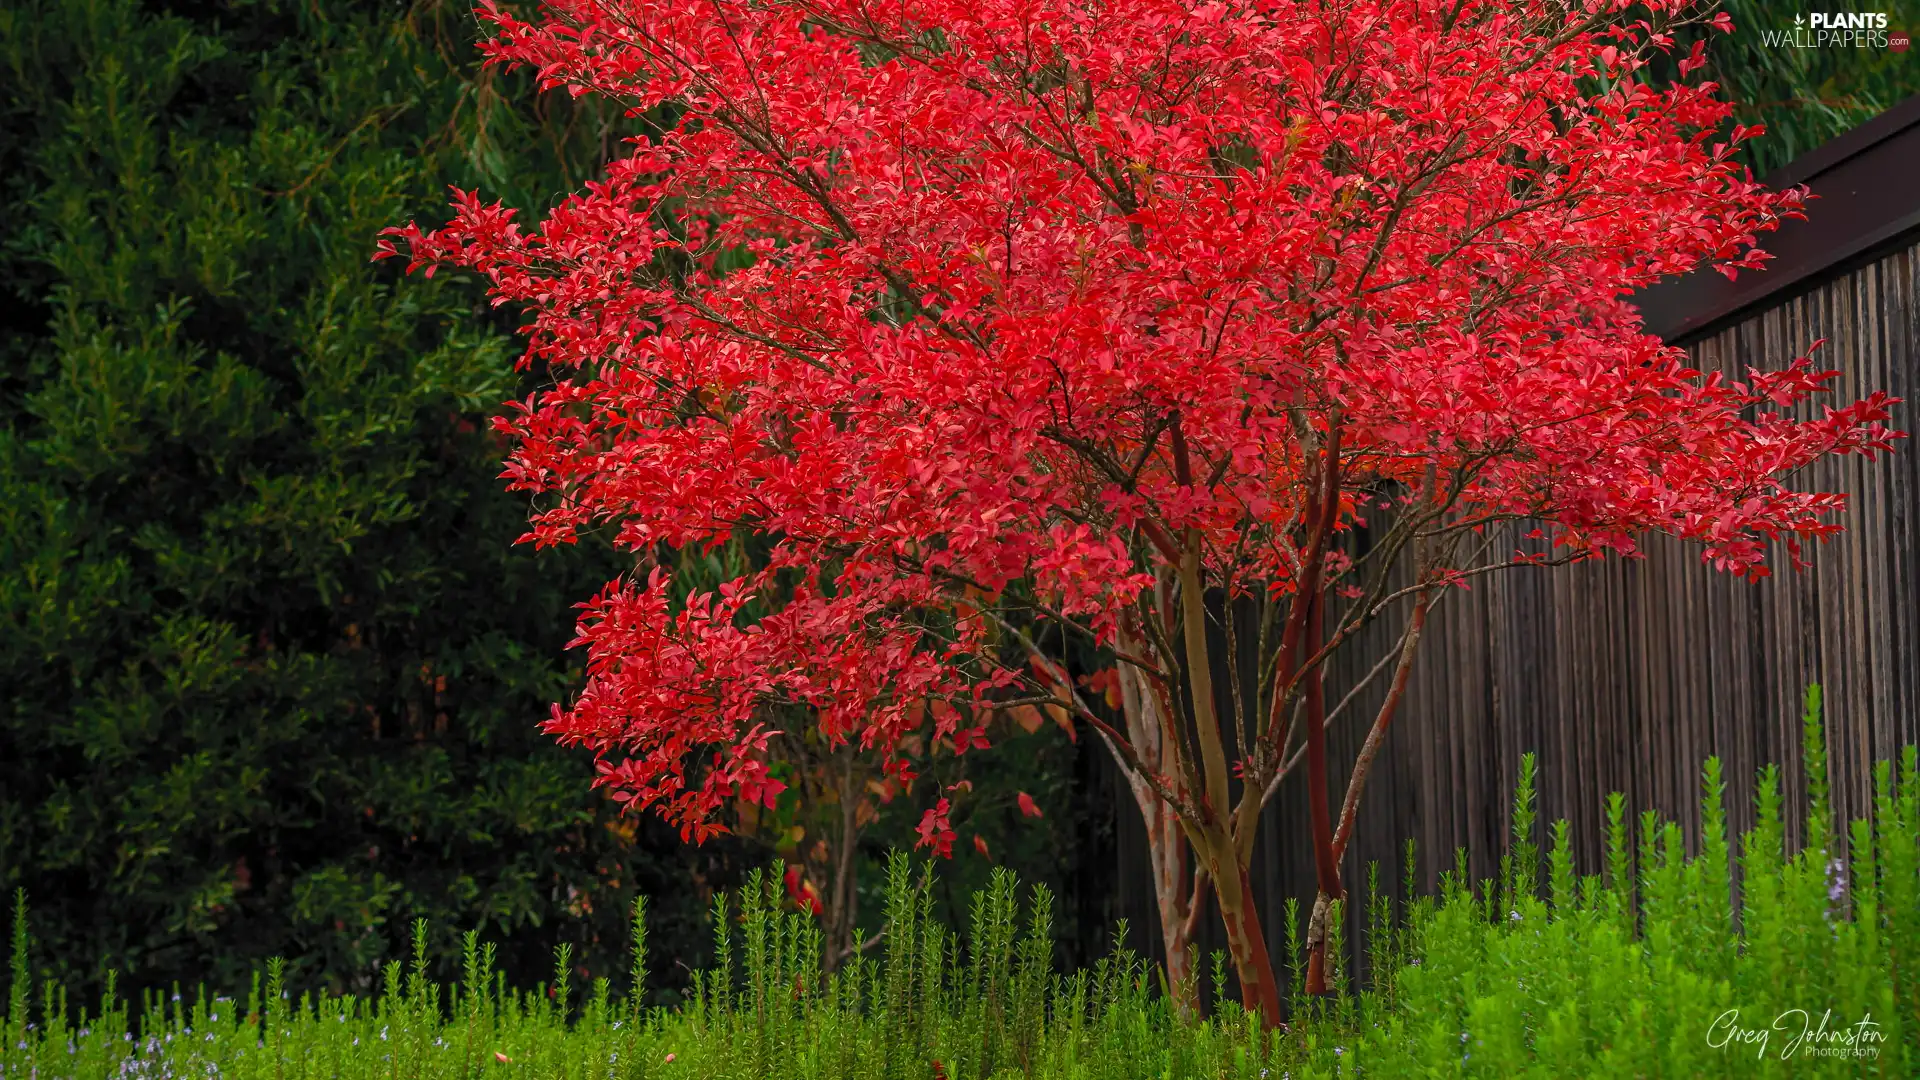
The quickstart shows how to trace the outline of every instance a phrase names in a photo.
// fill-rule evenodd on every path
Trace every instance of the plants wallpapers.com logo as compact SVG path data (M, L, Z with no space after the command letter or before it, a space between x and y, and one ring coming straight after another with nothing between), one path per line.
M1761 30L1763 44L1769 48L1881 48L1903 53L1910 47L1910 36L1906 30L1890 26L1887 13L1878 11L1850 11L1846 12L1813 12L1794 15L1793 26Z

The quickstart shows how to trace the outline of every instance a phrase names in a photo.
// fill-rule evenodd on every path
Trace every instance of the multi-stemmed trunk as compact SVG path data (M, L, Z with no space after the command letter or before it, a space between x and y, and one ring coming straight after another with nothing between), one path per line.
M1345 896L1338 865L1349 841L1368 773L1404 693L1417 643L1441 577L1423 555L1414 517L1390 530L1380 545L1386 566L1411 542L1415 555L1414 584L1392 596L1411 596L1414 610L1395 653L1382 659L1361 685L1392 667L1393 677L1349 777L1335 817L1325 731L1360 687L1329 713L1323 694L1325 662L1377 609L1357 608L1328 626L1326 570L1342 492L1339 426L1307 440L1309 495L1283 632L1270 655L1262 629L1257 682L1233 684L1231 715L1216 698L1202 538L1191 528L1179 536L1149 525L1146 535L1162 559L1156 583L1140 608L1119 619L1115 639L1124 733L1081 704L1081 714L1097 729L1118 761L1143 815L1170 987L1189 1008L1194 981L1192 941L1209 886L1218 904L1245 1006L1271 1027L1280 1023L1280 992L1248 872L1262 808L1297 764L1305 768L1309 800L1307 828L1318 884L1307 935L1306 991L1321 995L1331 990L1327 952L1333 905ZM1177 418L1167 429L1179 482L1194 482ZM1364 603L1384 606L1385 578L1381 571ZM1242 679L1236 656L1220 667L1229 679ZM1065 672L1048 660L1052 685L1066 687ZM1227 751L1231 726L1240 763L1230 767ZM1242 711L1251 705L1260 718L1252 732Z
M1146 829L1149 862L1166 962L1167 984L1181 1009L1195 1009L1199 975L1195 942L1210 886L1222 915L1231 958L1242 987L1242 1004L1261 1013L1270 1025L1279 1021L1279 992L1241 849L1223 830L1202 831L1206 843L1195 846L1176 808L1160 795L1142 773L1115 750ZM1168 734L1166 697L1138 669L1123 663L1118 670L1126 734L1142 765L1168 775L1176 775L1181 767ZM1122 633L1117 644L1131 656L1152 656L1149 646Z
M1154 541L1177 574L1178 633L1194 753L1189 754L1171 725L1165 740L1171 748L1157 793L1178 811L1181 825L1214 886L1245 1004L1271 1026L1280 1023L1280 995L1248 872L1261 811L1296 759L1288 753L1295 739L1303 740L1310 809L1308 824L1318 888L1308 935L1307 992L1328 992L1328 925L1332 904L1344 896L1338 866L1352 830L1368 771L1402 697L1433 589L1415 532L1400 531L1386 544L1387 562L1411 539L1415 549L1414 612L1400 643L1392 681L1350 776L1336 826L1331 805L1325 730L1330 719L1323 693L1326 659L1359 624L1351 619L1327 633L1327 560L1340 512L1342 477L1339 424L1335 421L1322 436L1303 438L1308 458L1304 534L1284 626L1272 660L1273 682L1233 696L1236 703L1265 700L1269 710L1256 730L1248 732L1243 715L1232 717L1240 733L1239 791L1233 792L1226 752L1226 723L1216 700L1208 638L1208 612L1201 540L1193 529L1177 539L1162 532ZM1176 475L1183 485L1194 481L1178 419L1168 428ZM1238 678L1237 658L1228 658L1228 678ZM1163 593L1161 607L1171 616L1170 597ZM1161 665L1166 682L1176 669Z

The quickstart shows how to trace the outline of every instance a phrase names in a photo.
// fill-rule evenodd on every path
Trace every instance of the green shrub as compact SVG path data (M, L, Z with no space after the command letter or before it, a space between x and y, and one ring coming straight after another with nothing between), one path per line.
M1764 127L1764 133L1743 144L1737 156L1760 177L1856 127L1920 91L1920 71L1905 52L1878 47L1796 47L1779 36L1792 33L1799 18L1801 42L1809 39L1806 14L1818 6L1785 4L1775 0L1716 0L1715 4L1695 6L1695 16L1723 13L1732 19L1733 33L1720 33L1700 23L1677 30L1673 52L1654 57L1635 77L1658 86L1675 78L1676 61L1687 56L1695 42L1704 42L1708 77L1721 86L1720 96L1735 103L1733 123ZM1867 9L1887 15L1889 32L1920 28L1920 0L1883 0ZM1628 19L1642 17L1644 10L1629 9Z
M1418 959L1393 976L1394 1009L1366 1050L1371 1067L1386 1076L1537 1077L1915 1076L1920 1073L1920 988L1913 960L1920 939L1920 767L1910 746L1901 762L1897 788L1889 763L1880 763L1875 821L1851 824L1851 868L1829 859L1833 823L1825 796L1818 688L1809 693L1804 727L1811 802L1804 849L1791 855L1784 849L1778 774L1771 766L1759 776L1756 824L1734 849L1726 835L1721 770L1716 760L1706 762L1697 852L1687 856L1679 826L1644 814L1634 830L1617 795L1609 803L1608 867L1604 876L1576 876L1565 822L1551 830L1544 892L1537 888L1531 862L1530 761L1516 803L1515 851L1506 880L1476 891L1451 877L1437 906L1413 913L1410 949ZM1804 1027L1823 1029L1841 1040L1852 1032L1871 1057L1834 1055L1852 1044L1818 1038L1789 1042ZM1729 900L1738 867L1739 903Z
M489 311L459 281L414 279L368 262L379 228L444 205L446 183L482 184L529 201L574 187L598 161L608 119L559 95L536 99L475 70L469 5L457 0L257 0L235 3L33 0L0 6L0 95L6 163L0 281L10 292L0 406L0 883L43 897L41 962L78 989L115 967L129 990L200 978L229 985L277 952L293 985L352 989L405 946L407 915L431 916L436 956L458 952L452 927L482 927L517 978L534 978L558 939L594 962L622 954L622 910L637 888L664 898L699 869L726 884L723 847L685 856L670 830L619 825L590 787L591 762L557 748L533 726L570 688L571 607L619 569L609 552L511 549L526 520L524 502L502 492L484 415L518 390L511 319ZM703 903L662 903L664 936L696 934Z
M1001 870L973 899L963 934L935 917L931 875L897 854L889 864L882 949L823 978L817 924L783 907L779 871L754 875L736 901L722 896L713 907L714 964L697 974L681 1007L651 1008L612 993L607 978L573 987L574 958L563 945L551 982L519 994L494 969L492 950L468 934L458 984L435 983L420 926L412 966L386 965L382 993L367 997L288 997L278 961L239 999L149 995L135 1016L111 1000L85 1015L52 986L30 987L24 917L17 920L3 1064L5 1077L467 1077L472 1075L750 1080L915 1080L1386 1077L1687 1077L1914 1076L1920 1069L1920 762L1910 747L1897 772L1881 764L1874 823L1854 822L1846 890L1827 854L1828 810L1816 784L1805 849L1785 852L1776 775L1762 774L1758 822L1735 850L1725 833L1719 765L1707 762L1699 850L1687 856L1678 827L1647 815L1633 829L1617 796L1611 806L1607 873L1576 875L1565 822L1553 826L1542 868L1534 851L1530 758L1516 795L1516 837L1501 881L1473 886L1457 874L1396 919L1377 895L1366 898L1375 984L1333 1001L1294 999L1291 1029L1267 1034L1238 1006L1221 1001L1225 963L1214 957L1211 1017L1173 1010L1146 964L1116 941L1108 958L1067 977L1053 967L1052 895L1036 887L1022 905L1012 874ZM635 906L631 981L646 983L644 910ZM1808 764L1821 759L1816 695L1808 708ZM1835 1037L1787 1042L1801 1026L1795 1009ZM1737 865L1742 899L1730 900Z
M1767 132L1743 148L1742 156L1760 176L1840 135L1920 91L1920 74L1907 53L1885 48L1769 47L1766 32L1792 31L1796 15L1803 16L1812 6L1783 4L1770 0L1722 0L1719 8L1733 17L1735 32L1711 38L1708 51L1711 76L1725 87L1723 95L1736 102L1738 123L1764 126ZM1887 14L1890 30L1913 31L1920 26L1920 4L1912 0L1893 0L1861 9Z

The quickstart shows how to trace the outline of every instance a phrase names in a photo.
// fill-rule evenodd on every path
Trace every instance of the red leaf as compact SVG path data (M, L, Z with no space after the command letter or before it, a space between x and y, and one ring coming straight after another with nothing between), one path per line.
M951 845L956 836L947 819L951 803L945 798L941 798L935 807L926 811L917 827L920 838L916 846L932 848L935 854L942 858L951 858Z
M1795 486L1831 457L1892 449L1890 398L1832 398L1842 384L1787 355L1763 358L1764 376L1697 371L1646 330L1623 297L1674 274L1761 268L1765 233L1804 215L1808 192L1751 184L1732 155L1756 133L1699 80L1707 52L1695 42L1675 83L1592 87L1569 74L1627 71L1675 43L1642 18L1538 25L1527 6L1488 0L1485 18L1382 17L1380 4L1317 4L1312 18L1276 18L1262 5L1099 3L1087 19L1016 0L861 6L862 35L911 40L940 25L940 50L876 60L800 3L675 5L646 0L554 0L526 20L486 3L489 61L537 70L539 86L671 116L671 129L626 145L602 176L534 221L456 188L446 227L383 229L372 254L483 276L493 304L526 312L527 364L553 375L493 419L506 455L501 482L535 507L522 540L544 549L602 530L649 566L582 603L573 643L585 657L584 686L541 727L597 759L595 780L624 809L653 811L691 840L773 825L769 809L818 789L788 746L850 747L906 793L924 758L982 748L991 701L1048 698L1006 710L1023 730L1127 719L1113 667L1177 668L1158 641L1180 637L1180 570L1197 546L1209 586L1284 601L1312 587L1357 600L1362 510L1387 493L1437 535L1491 535L1486 523L1535 517L1556 561L1637 554L1636 536L1664 533L1726 573L1755 578L1837 529L1843 499ZM1033 34L1068 81L1054 97L1107 170L1033 136L1034 90L1031 75ZM1137 73L1179 71L1179 105L1147 112ZM1426 580L1466 587L1485 544L1466 544ZM919 844L948 854L953 837L944 800L921 821ZM1084 664L1087 713L1053 655ZM699 561L698 588L669 572Z

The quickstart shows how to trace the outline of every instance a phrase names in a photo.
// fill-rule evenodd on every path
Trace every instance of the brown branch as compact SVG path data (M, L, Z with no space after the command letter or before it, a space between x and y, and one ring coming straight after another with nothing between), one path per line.
M1386 733L1404 693L1429 606L1428 596L1423 594L1416 604L1401 650L1393 682L1369 732L1353 767L1343 805L1338 831L1332 841L1333 856L1336 861L1343 855L1355 824L1359 804L1371 766L1383 743Z
M1024 631L989 613L992 618L1018 638L1030 657L1045 667L1055 684L1066 692L1065 700L1053 694L1052 701L1079 715L1095 728L1125 771L1130 771L1142 780L1185 821L1197 818L1197 814L1189 801L1169 783L1164 775L1146 766L1136 747L1095 713L1074 688L1065 670L1042 651ZM1170 743L1175 762L1188 786L1197 788L1197 782L1178 744ZM1163 733L1163 739L1171 739L1174 733L1170 730ZM1163 707L1163 723L1171 723Z
M1322 490L1314 499L1308 524L1309 544L1301 563L1299 580L1291 601L1279 648L1279 671L1283 680L1275 688L1265 729L1266 753L1253 757L1257 765L1267 755L1277 758L1280 748L1274 744L1282 713L1290 702L1292 689L1301 673L1297 662L1309 614L1320 591L1327 545L1337 513L1340 479L1339 454L1340 430L1337 422L1331 423L1317 478Z
M1469 569L1444 572L1447 579L1439 584L1450 584L1459 580L1499 570L1523 566L1550 567L1564 566L1588 558L1585 552L1574 552L1561 557L1534 559L1519 559L1485 565ZM1404 587L1386 596L1368 613L1368 618L1375 617L1390 601L1433 587L1432 582Z

